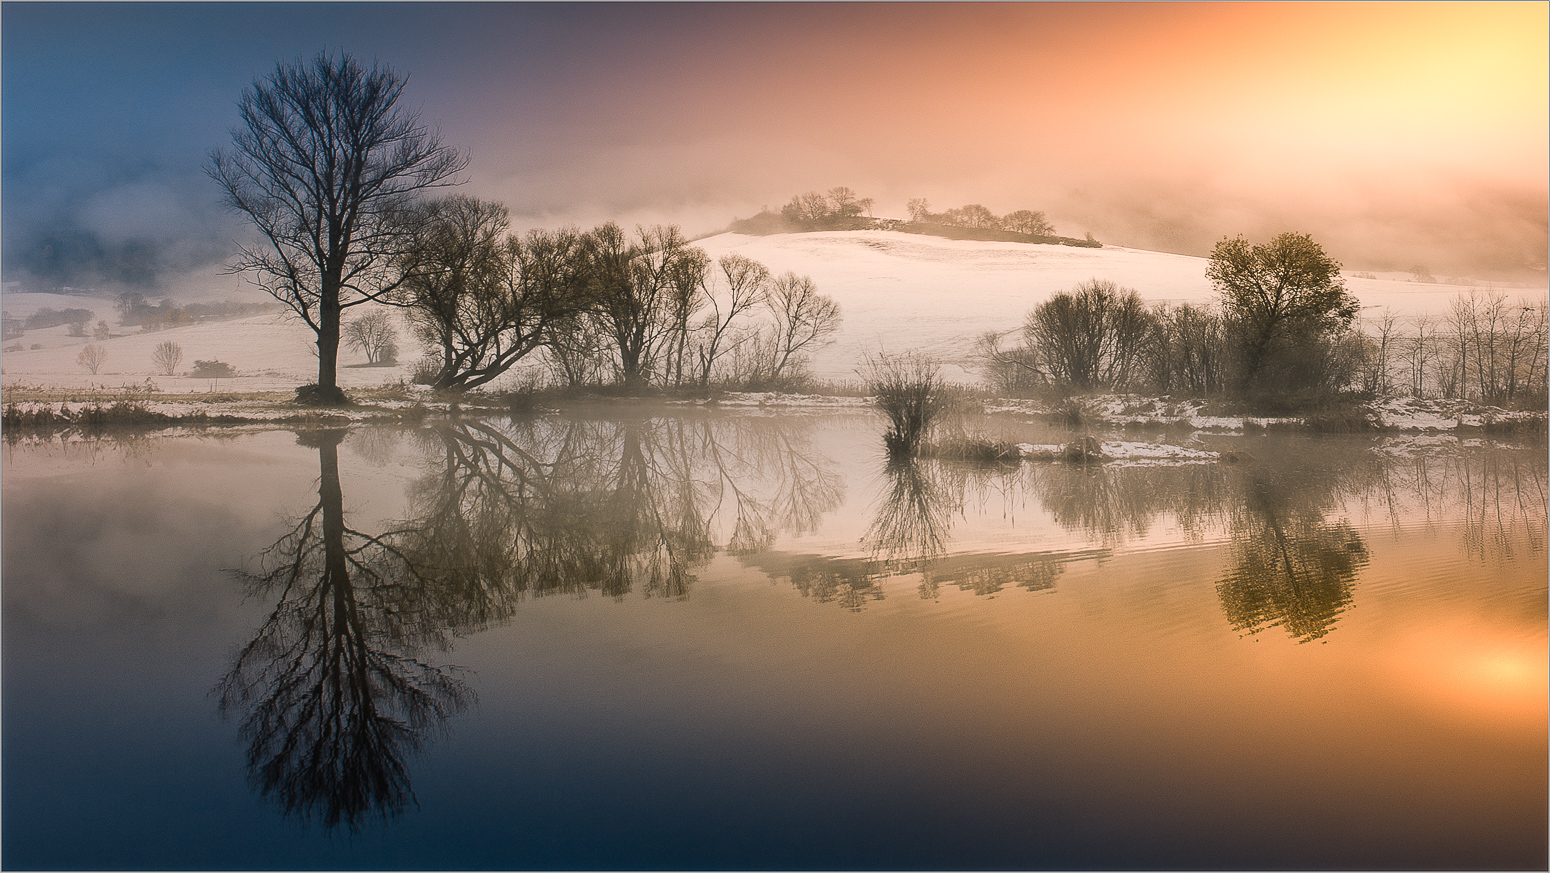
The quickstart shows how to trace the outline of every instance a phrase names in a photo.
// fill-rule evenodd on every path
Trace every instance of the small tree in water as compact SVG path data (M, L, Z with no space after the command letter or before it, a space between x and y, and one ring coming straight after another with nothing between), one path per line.
M879 353L876 357L868 356L861 374L867 391L873 398L873 403L888 418L889 428L884 435L884 442L891 458L898 459L913 457L919 452L921 442L931 428L948 410L951 404L948 387L941 377L939 363L931 358L912 353L894 356Z

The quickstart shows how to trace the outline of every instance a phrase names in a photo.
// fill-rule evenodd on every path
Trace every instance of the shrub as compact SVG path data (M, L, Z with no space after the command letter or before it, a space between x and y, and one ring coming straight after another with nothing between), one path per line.
M897 356L879 355L875 357L868 356L861 375L874 404L889 420L889 429L884 435L884 442L891 458L907 458L917 454L922 440L931 428L952 406L950 391L940 376L940 364L931 358L912 353Z
M219 378L228 378L236 376L236 371L230 364L216 360L207 361L196 360L189 373L191 377L212 379Z

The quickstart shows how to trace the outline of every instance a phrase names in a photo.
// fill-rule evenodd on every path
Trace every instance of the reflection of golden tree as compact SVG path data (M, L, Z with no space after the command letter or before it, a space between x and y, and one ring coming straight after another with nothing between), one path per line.
M241 728L251 777L264 795L275 798L285 811L332 828L344 823L353 830L371 815L393 816L414 800L405 759L420 746L423 735L466 706L472 694L451 670L417 659L418 649L442 641L443 628L424 622L420 608L427 582L385 536L371 537L346 526L337 454L342 431L316 435L321 471L318 503L263 555L263 570L245 575L256 594L278 597L275 608L218 686L221 712L247 711Z
M1256 480L1246 497L1245 510L1233 527L1234 568L1216 587L1226 615L1234 627L1251 634L1279 625L1302 643L1325 636L1352 601L1352 591L1357 575L1370 559L1363 539L1345 522L1327 523L1321 510L1305 503L1299 506L1287 488Z

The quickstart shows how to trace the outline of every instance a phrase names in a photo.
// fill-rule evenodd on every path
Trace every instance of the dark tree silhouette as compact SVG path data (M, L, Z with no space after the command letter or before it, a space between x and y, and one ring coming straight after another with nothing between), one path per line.
M439 389L476 387L492 381L541 346L556 324L587 309L591 305L590 238L571 227L553 232L536 229L522 238L506 236L508 213L502 204L455 195L425 204L416 210L411 241L402 258L406 274L400 299L408 304L417 332L439 362L428 383Z
M420 660L414 653L426 645L445 646L446 625L425 609L428 580L390 541L392 535L370 536L349 528L345 521L337 448L344 431L311 434L320 458L319 501L261 557L262 570L244 575L255 595L275 598L276 605L252 641L243 648L217 688L221 713L246 712L240 732L247 745L247 762L254 785L287 813L331 829L343 824L353 831L373 816L392 817L414 802L407 762L427 732L439 729L445 719L465 708L473 694L451 669Z
M620 381L629 386L644 385L654 373L668 376L675 363L681 367L685 331L695 309L699 288L709 267L709 259L701 250L690 245L676 226L641 227L633 240L616 225L610 222L593 231L593 276L597 318L614 351Z
M280 63L272 74L254 82L238 102L243 123L232 131L232 148L213 151L206 171L222 188L228 205L254 222L265 247L243 247L233 269L253 273L266 291L295 312L316 333L319 371L315 389L300 396L331 405L346 402L336 380L342 309L381 299L395 289L404 275L395 262L405 240L403 217L411 198L424 190L448 184L467 165L465 156L441 144L437 134L423 125L416 114L399 105L407 78L385 67L364 68L350 56L321 53L310 62Z

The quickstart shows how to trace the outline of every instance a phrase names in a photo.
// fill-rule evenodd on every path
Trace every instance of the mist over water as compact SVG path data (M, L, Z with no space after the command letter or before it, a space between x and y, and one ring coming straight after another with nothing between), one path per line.
M931 460L888 464L870 416L682 413L446 421L427 426L49 443L12 440L5 457L6 865L415 868L806 867L1525 867L1545 861L1546 474L1543 444L1358 437L1219 437L1262 459L1246 463L969 466ZM1059 439L1060 428L1025 424L1032 441Z

